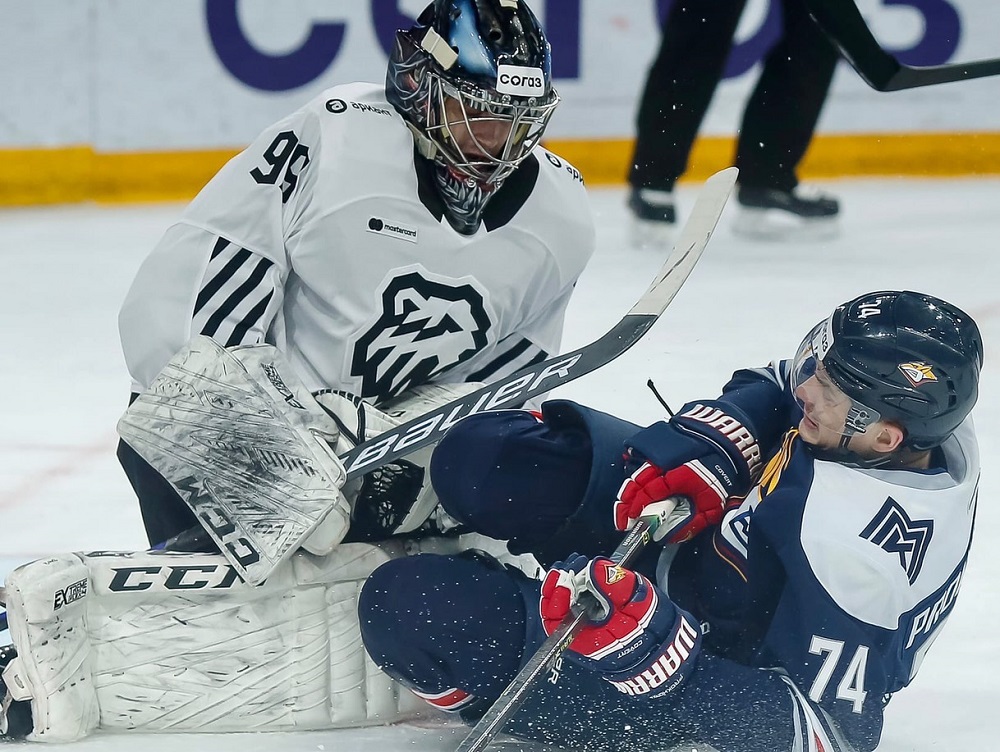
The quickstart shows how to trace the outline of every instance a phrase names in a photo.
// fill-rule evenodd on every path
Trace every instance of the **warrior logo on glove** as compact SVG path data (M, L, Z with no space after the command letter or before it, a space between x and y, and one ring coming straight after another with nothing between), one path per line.
M688 404L668 422L658 422L634 435L628 442L628 459L634 472L622 483L614 509L614 523L617 530L628 530L641 515L667 515L654 534L654 540L666 543L681 543L720 523L728 500L747 494L759 473L761 461L760 451L754 432L741 420L728 414L716 402Z
M700 648L701 634L693 617L675 606L670 599L647 578L602 557L591 560L575 553L567 561L554 564L542 583L539 609L546 634L552 634L569 613L572 605L584 599L597 601L588 620L575 636L566 653L567 659L601 675L624 694L657 696L668 693L680 685L693 669Z

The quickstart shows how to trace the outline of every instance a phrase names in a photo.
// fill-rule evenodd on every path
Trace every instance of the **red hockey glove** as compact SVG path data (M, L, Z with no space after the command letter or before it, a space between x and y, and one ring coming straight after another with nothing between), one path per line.
M691 670L700 645L701 633L692 617L681 611L645 577L615 564L609 559L600 557L589 561L585 556L574 554L565 562L556 563L546 576L541 589L540 612L546 633L551 634L569 613L572 605L585 593L597 601L597 614L575 635L566 658L602 675L622 692L658 696L675 688Z
M661 421L639 431L627 441L629 454L637 469L620 488L614 514L616 529L627 530L644 509L676 495L686 498L657 529L653 539L669 543L683 542L693 537L707 527L721 523L724 506L729 497L746 495L759 473L761 461L760 450L752 427L734 405L716 400L688 404L667 422ZM662 512L654 506L647 513Z
M614 506L615 527L623 531L629 529L640 515L657 513L669 497L680 497L684 499L654 532L654 540L670 543L679 543L690 539L706 528L720 523L728 496L722 483L698 459L666 472L646 461L623 483Z

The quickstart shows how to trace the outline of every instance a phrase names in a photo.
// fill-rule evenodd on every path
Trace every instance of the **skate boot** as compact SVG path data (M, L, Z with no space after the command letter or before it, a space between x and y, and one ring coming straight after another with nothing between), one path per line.
M817 240L834 238L839 232L839 204L836 198L818 191L800 187L789 191L744 186L738 188L737 199L740 211L732 229L738 234L752 239L775 240Z
M3 676L4 671L17 655L13 645L0 647L0 741L16 740L25 738L33 729L30 700L15 700L12 695Z
M671 246L676 219L675 205L672 191L632 188L627 203L632 215L630 242L634 248L667 248Z

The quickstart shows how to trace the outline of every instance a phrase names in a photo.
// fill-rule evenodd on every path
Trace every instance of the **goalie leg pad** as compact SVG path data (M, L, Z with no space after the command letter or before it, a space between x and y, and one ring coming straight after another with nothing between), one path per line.
M176 553L116 553L68 554L27 564L10 575L7 585L10 629L18 654L4 675L32 705L34 728L29 740L62 742L82 738L95 729L204 732L305 730L390 723L417 714L421 704L380 671L362 649L356 601L363 582L374 569L397 554L366 544L344 544L328 557L317 557L301 552L279 566L267 581L255 587L240 580L234 567L221 555Z

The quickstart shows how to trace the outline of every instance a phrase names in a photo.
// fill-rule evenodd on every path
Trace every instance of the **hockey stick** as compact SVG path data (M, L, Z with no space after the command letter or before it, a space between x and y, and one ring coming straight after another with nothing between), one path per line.
M853 0L805 0L806 7L817 24L866 83L877 91L888 92L1000 74L1000 58L969 62L920 67L904 65L893 55L883 49L873 35Z
M567 354L555 356L460 398L358 445L340 457L347 469L347 482L437 441L459 420L477 413L515 406L593 371L618 357L632 346L651 328L687 279L708 243L735 183L738 170L731 167L718 172L707 180L673 249L647 290L617 324L599 339ZM198 550L207 541L207 534L199 527L184 532L155 548L169 550ZM261 566L252 579L259 581L270 574L276 564L294 551L311 530L297 540L291 540L269 568ZM226 536L237 536L242 546L246 545L247 530L237 530L230 522ZM233 561L231 548L221 544L220 549ZM241 572L245 569L241 563L233 562ZM224 544L230 539L224 536L220 542Z
M548 670L559 656L566 650L591 613L589 607L577 603L565 619L542 644L458 747L455 752L477 752L485 748L522 704L540 676ZM640 518L625 537L609 558L616 564L626 567L635 560L649 542L656 530L673 510L677 500L670 499L675 502L656 515Z
M704 250L719 219L736 180L737 168L731 167L718 172L707 180L673 250L646 291L620 321L601 338L569 353L553 357L485 387L357 446L342 456L350 479L390 462L438 440L458 420L476 413L515 406L597 369L618 357L638 341L655 323L687 279Z

